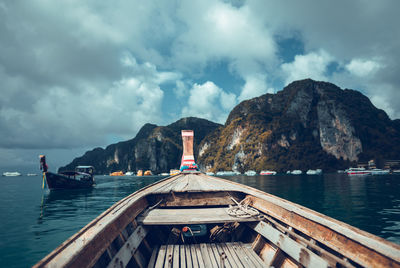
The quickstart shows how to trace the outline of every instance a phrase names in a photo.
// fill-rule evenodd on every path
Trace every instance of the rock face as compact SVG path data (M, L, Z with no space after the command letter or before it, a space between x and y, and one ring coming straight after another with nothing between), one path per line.
M251 169L259 171L265 169L282 170L319 168L330 170L348 167L353 161L366 161L372 159L400 159L400 135L399 120L390 120L385 112L374 107L367 97L356 91L347 89L343 90L330 83L313 81L308 79L292 83L276 94L266 94L256 98L242 102L232 110L223 128L219 128L204 139L199 148L198 162L203 170L208 171L228 170L235 169L242 172Z
M97 148L87 152L82 156L74 159L71 163L66 166L59 169L59 171L72 170L78 165L90 165L94 166L97 174L108 174L114 171L125 171L150 170L154 173L169 172L170 169L179 167L182 153L182 144L180 131L183 129L192 129L195 131L194 144L195 152L198 148L198 145L204 138L208 134L212 132L221 125L202 119L190 117L184 118L174 123L167 126L158 126L151 124L144 125L138 133L135 138L107 146L105 149Z

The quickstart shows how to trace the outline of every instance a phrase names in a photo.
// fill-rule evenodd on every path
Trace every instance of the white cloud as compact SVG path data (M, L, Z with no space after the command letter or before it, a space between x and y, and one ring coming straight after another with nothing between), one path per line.
M304 55L296 55L294 61L290 63L285 63L281 65L281 69L282 69L285 80L285 85L295 80L310 78L316 80L327 80L326 73L328 65L334 60L327 52L321 50L317 52L312 52L308 54Z
M390 102L385 95L373 94L370 98L371 101L377 108L385 110L385 111L392 119L395 115L396 116L395 112L391 107ZM399 113L397 116L398 118L400 115Z
M208 81L201 85L195 83L190 91L190 95L188 101L188 105L183 108L182 112L182 116L193 116L203 118L220 123L224 123L230 110L236 105L236 97L234 94L226 92L214 84L213 82Z
M187 96L189 91L185 82L181 81L182 80L177 80L175 84L175 86L173 90L176 97L178 98L182 98Z
M366 77L372 75L374 75L378 70L382 68L381 64L380 64L376 61L372 60L360 59L352 59L351 62L346 65L345 68L352 74L359 77Z
M250 75L246 77L245 78L245 85L244 85L240 95L239 94L238 100L241 101L252 98L257 97L268 92L268 93L272 93L274 89L268 88L266 80L266 75L258 74L253 74L255 75Z

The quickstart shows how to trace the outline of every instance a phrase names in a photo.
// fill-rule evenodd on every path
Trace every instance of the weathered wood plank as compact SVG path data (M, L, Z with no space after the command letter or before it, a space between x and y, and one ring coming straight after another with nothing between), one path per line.
M213 243L211 244L210 245L216 259L218 266L218 267L230 267L230 265L228 266L227 263L226 259L221 256L220 252L217 247L216 244ZM223 265L225 266L222 266Z
M232 259L235 264L236 267L246 267L241 261L232 247L231 244L227 243L225 243L224 242L223 247L228 256Z
M228 255L223 248L222 249L221 243L216 243L215 245L218 251L221 260L222 257L225 267L228 268L234 268L234 265L230 262L233 262L233 260L229 259L229 257Z
M180 245L180 263L181 267L186 267L186 253L184 245Z
M250 246L248 247L244 244L241 242L239 242L239 244L243 250L257 266L263 267L265 264L259 256L252 250Z
M276 246L273 246L275 245L269 243L265 243L261 249L260 252L260 256L263 260L264 263L269 264L270 264L277 250Z
M189 245L184 245L186 257L186 267L190 268L194 267L193 266L192 258Z
M138 226L118 252L113 258L107 267L111 268L112 267L120 267L121 265L126 266L142 241L147 234L148 230L142 227L143 226Z
M146 266L146 260L142 253L138 250L136 250L133 255L134 258L136 262L139 266L141 268L147 267Z
M226 255L231 267L234 268L238 268L242 267L242 266L239 260L234 257L236 257L235 253L233 256L232 254L224 243L218 243L219 247Z
M157 195L157 200L154 200L154 204L159 200L163 199L165 202L160 203L159 207L163 207L172 206L176 207L179 206L190 206L194 207L211 206L226 206L235 204L230 198L230 196L236 197L237 201L243 198L239 197L238 198L238 194L234 192L228 193L230 192L212 192L214 193L206 192L199 192L201 193L196 192L174 193L174 195L170 194Z
M260 268L266 266L264 265L260 265L258 261L256 260L254 260L253 256L248 253L243 246L243 244L238 242L234 242L232 243L232 247L236 252L236 253L240 258L240 260L245 261L249 264L245 267L255 267Z
M211 259L211 257L208 251L207 246L205 243L200 243L200 249L204 263L206 267L216 267L216 263L214 259L214 263Z
M196 250L193 244L188 245L190 246L190 251L192 259L193 268L199 268L199 266Z
M138 222L144 225L158 225L187 224L200 224L215 223L238 222L253 222L259 220L252 218L239 218L231 216L226 212L227 208L209 208L171 209L163 209L155 209L148 211L144 214L138 217Z
M173 257L174 249L174 245L167 245L166 257L165 260L164 267L172 267L173 259L174 255Z
M160 268L164 267L164 265L166 253L167 248L166 245L161 245L159 250L158 253L157 259L156 261L155 268Z
M200 268L204 268L206 267L205 264L200 248L200 245L198 244L196 244L194 245L197 256L198 261L199 265ZM209 265L208 267L210 267Z
M295 241L288 236L280 232L276 229L270 225L264 222L260 222L253 227L255 231L256 231L273 243L292 258L300 263L304 266L309 267L328 267L330 266L328 262L308 249L304 246Z
M179 268L180 258L180 254L179 245L174 245L173 256L173 267L175 268Z
M208 254L210 257L212 263L212 267L219 267L219 257L217 253L217 256L216 256L212 247L211 244L206 244L206 247Z
M152 252L149 262L147 267L149 268L153 268L155 265L159 249L159 246L155 246L155 247Z
M234 242L232 243L228 243L226 244L230 245L231 250L232 248L242 263L245 267L260 267L256 264L258 263L253 263L253 262L249 256L245 253L239 243Z

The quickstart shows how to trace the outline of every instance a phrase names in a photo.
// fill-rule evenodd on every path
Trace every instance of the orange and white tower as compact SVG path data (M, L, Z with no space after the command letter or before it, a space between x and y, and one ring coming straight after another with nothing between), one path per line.
M198 167L194 160L193 145L194 134L193 130L182 130L181 133L182 133L183 149L182 159L181 162L180 171L187 170L198 170Z

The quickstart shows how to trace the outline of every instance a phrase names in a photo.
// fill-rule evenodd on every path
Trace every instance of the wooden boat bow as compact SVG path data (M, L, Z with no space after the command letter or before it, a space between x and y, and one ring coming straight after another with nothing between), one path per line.
M248 186L223 179L206 175L195 170L190 170L165 179L139 190L116 203L62 244L33 267L208 267L351 267L400 267L400 246L339 221L299 205ZM243 206L258 212L247 217L236 217L229 212L229 206ZM188 229L191 233L185 233Z

